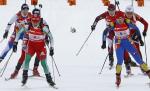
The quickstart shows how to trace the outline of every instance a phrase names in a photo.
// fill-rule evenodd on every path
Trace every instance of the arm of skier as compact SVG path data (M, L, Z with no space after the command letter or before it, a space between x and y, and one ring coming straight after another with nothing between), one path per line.
M92 26L91 25L91 29L92 31L96 29L95 28L98 22L101 20L106 18L107 12L102 13L101 15L97 16Z
M50 50L49 55L52 56L54 55L54 43L52 35L48 27L46 26L43 27L43 32L45 32L48 36L50 40L50 47L49 52Z
M4 39L8 37L8 34L11 26L15 21L16 23L17 18L18 19L17 15L14 15L10 20L7 25L5 30L5 34L4 32L3 37Z
M21 33L26 31L25 27L21 27L23 28L20 28L19 32L16 33L16 36L15 40L13 44L13 52L16 52L17 50L17 46L19 38L20 37Z
M50 47L54 47L54 42L53 37L48 27L49 26L44 26L43 28L43 32L45 32L48 36L50 40Z
M21 28L20 29L16 34L16 37L14 41L14 42L18 42L20 36L23 32L27 31L27 28L23 27Z
M141 34L139 28L134 24L130 23L128 24L129 28L130 29L134 29L136 33L135 34L137 35L140 42L140 45L143 46L144 44L143 40L142 39Z
M137 21L141 22L144 26L143 36L145 37L148 29L148 22L143 18L137 14L135 14L135 16L137 20Z

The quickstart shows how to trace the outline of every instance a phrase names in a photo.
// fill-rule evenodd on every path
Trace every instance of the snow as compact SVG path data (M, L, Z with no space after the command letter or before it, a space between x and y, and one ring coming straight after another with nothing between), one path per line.
M43 4L42 15L47 22L50 26L51 31L54 37L55 47L55 55L54 57L61 75L61 77L58 76L56 69L55 70L55 77L56 83L59 88L58 91L134 91L132 90L141 91L149 91L150 87L146 84L150 81L147 76L139 75L137 74L141 73L139 68L132 68L135 76L128 78L124 78L125 70L123 66L122 77L122 82L120 88L116 88L115 83L115 67L111 70L108 69L108 60L105 65L105 66L101 75L97 73L99 73L105 58L107 54L107 50L103 50L100 48L101 44L102 32L105 28L105 24L104 20L100 21L97 26L95 31L94 31L85 45L79 56L75 55L91 31L90 27L94 20L96 16L104 12L107 8L102 5L101 0L77 0L77 5L71 7L67 5L67 0L39 0L39 3ZM54 89L49 87L44 78L29 78L26 87L21 87L22 70L21 70L16 80L5 81L4 78L9 76L14 71L15 67L20 55L21 49L21 40L19 44L18 52L13 54L11 58L5 73L3 77L0 78L0 91L42 91L40 90L47 91L55 91ZM7 23L12 16L20 9L20 7L24 0L8 0L8 6L0 6L0 29L1 31L0 36L1 40ZM135 11L143 17L149 22L150 22L149 10L150 6L150 0L145 0L145 7L137 7L137 4L134 2ZM127 5L131 4L131 0L120 0L120 7L123 11ZM0 53L6 45L8 40L4 40L0 45ZM150 50L149 42L150 36L146 36L147 49L148 54ZM7 60L10 54L10 52L4 61L0 65L0 70ZM71 27L76 27L76 33L71 33L70 30ZM48 63L52 73L51 63L51 59L52 58L48 57ZM144 47L140 47L143 55L143 59L145 60ZM44 75L41 65L39 68L41 75L45 76ZM34 56L30 64L30 68L33 68ZM143 26L138 23L139 28L143 31ZM148 56L148 64L150 64L150 56ZM30 0L27 0L27 3L30 3ZM30 11L34 8L32 5ZM13 31L13 25L10 30ZM11 35L12 31L8 34ZM30 74L33 73L29 70ZM147 35L150 35L149 31ZM113 0L112 1L113 4Z

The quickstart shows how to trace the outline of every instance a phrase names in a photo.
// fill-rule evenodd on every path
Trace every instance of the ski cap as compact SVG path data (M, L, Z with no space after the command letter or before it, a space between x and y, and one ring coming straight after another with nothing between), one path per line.
M116 6L113 4L109 4L108 9L108 10L112 11L116 10Z
M34 22L35 24L40 22L41 18L40 14L40 10L36 8L34 10L33 8L31 20L33 24Z
M133 14L134 10L133 6L130 5L126 7L125 12L132 12Z
M22 10L26 9L29 10L29 6L26 4L22 4L21 9Z
M41 14L40 9L34 8L36 9L33 9L32 13L33 15L36 14L39 16L40 16L40 12Z

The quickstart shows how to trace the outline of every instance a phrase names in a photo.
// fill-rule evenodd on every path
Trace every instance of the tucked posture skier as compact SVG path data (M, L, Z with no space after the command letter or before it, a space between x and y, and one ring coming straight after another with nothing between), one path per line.
M54 86L55 84L52 79L48 66L46 62L46 57L47 55L45 41L45 36L47 35L49 37L50 41L50 56L53 56L54 54L54 49L53 38L51 33L48 27L42 23L42 19L40 15L40 10L37 9L32 11L33 14L31 18L31 21L28 26L20 24L20 30L17 34L13 47L13 51L16 52L17 50L17 46L19 37L23 31L24 32L27 34L28 41L26 50L25 54L26 53L24 65L23 70L23 77L22 81L23 85L26 84L28 77L28 75L29 63L33 55L36 53L38 59L39 59L44 70L44 72L46 76L47 81L49 85Z
M111 31L114 32L115 36L115 42L116 54L117 58L116 73L116 85L119 86L121 82L121 75L122 65L124 57L124 51L126 51L127 50L133 57L143 70L144 71L146 72L150 79L150 71L147 66L143 61L139 53L135 47L134 42L131 38L130 33L130 29L136 30L135 31L137 36L138 34L138 37L142 37L140 36L140 32L139 30L134 24L126 22L125 17L124 15L119 15L121 16L116 17L116 22L115 22L113 27L112 27Z

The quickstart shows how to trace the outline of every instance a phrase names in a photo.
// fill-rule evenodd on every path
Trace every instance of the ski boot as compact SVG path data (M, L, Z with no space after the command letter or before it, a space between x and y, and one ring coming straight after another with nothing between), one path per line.
M23 74L22 85L23 87L26 83L28 78L28 70L23 70Z
M16 78L20 69L22 65L23 64L18 63L16 67L14 72L11 74L10 79L12 79Z
M133 74L131 72L131 67L129 63L130 62L125 62L125 64L127 76L132 76Z
M38 67L36 65L33 69L33 76L40 76L40 73L38 71Z
M131 67L138 67L138 65L130 59L131 60L130 63Z
M109 64L110 68L109 69L111 70L114 64L114 59L112 54L110 55L109 56Z
M45 74L46 76L47 81L49 85L53 87L55 85L56 85L53 81L51 76L50 73L49 74Z
M16 70L11 74L10 79L13 79L17 77L19 71L17 70Z
M118 88L121 82L121 79L120 74L117 74L116 72L116 80L115 84L116 84Z
M149 69L146 73L150 79L150 71Z

